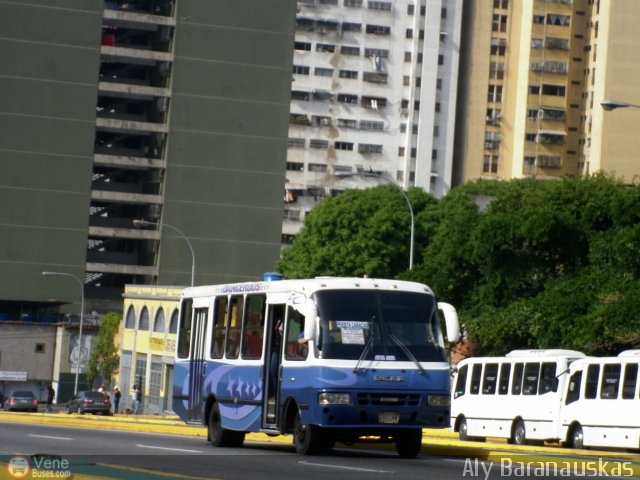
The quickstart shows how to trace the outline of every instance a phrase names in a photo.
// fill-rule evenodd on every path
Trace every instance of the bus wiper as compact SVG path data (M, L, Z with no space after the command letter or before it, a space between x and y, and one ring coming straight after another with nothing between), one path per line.
M403 342L394 335L389 335L389 338L401 348L401 349L407 356L417 367L421 376L425 373L424 369L416 358L413 354Z
M372 328L369 338L366 343L358 360L353 370L354 374L360 372L358 371L365 370L360 368L361 363L362 363L368 354L371 349L373 345L374 334L374 330Z

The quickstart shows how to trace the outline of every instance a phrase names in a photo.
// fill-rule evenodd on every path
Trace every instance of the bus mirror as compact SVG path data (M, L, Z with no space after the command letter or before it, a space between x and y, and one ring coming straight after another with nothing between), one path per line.
M304 339L308 341L309 340L313 340L315 336L317 324L317 307L312 299L308 299L306 304L305 311Z
M451 305L447 303L442 302L438 302L438 308L442 313L444 317L446 328L447 341L451 343L455 343L459 341L460 337L460 330L458 317L456 309Z

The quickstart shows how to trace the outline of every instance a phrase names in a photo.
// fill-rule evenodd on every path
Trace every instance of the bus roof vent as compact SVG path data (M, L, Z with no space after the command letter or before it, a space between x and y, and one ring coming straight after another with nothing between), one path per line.
M558 349L530 349L526 350L515 350L505 355L508 357L523 357L525 356L532 357L536 356L541 357L585 357L585 354L582 352L572 350Z

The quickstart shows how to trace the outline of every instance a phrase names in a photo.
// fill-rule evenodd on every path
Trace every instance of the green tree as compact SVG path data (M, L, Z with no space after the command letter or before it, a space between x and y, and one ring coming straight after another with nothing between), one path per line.
M337 196L326 200L312 210L305 219L303 227L291 246L285 250L276 268L288 278L301 278L327 275L332 276L363 276L392 278L408 268L410 237L410 213L404 198L395 186L384 185L364 190L348 190ZM419 189L412 189L407 192L415 216L436 200ZM424 242L425 229L415 228L415 245Z
M88 372L87 376L90 384L98 377L102 377L106 383L110 383L114 373L116 372L119 366L119 359L118 350L114 342L122 320L122 314L115 312L110 312L101 317L99 332L94 346L89 359Z

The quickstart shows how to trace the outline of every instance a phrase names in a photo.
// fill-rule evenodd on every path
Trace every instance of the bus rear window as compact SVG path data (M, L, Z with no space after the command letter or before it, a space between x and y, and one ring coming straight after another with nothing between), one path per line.
M627 364L625 368L624 381L623 385L622 398L625 399L633 399L634 397L636 387L638 372L638 364Z
M618 395L619 385L620 382L621 364L608 364L603 366L603 370L600 398L605 399L616 399Z

